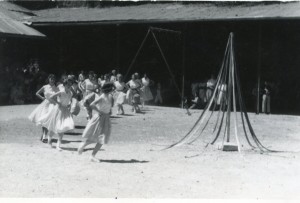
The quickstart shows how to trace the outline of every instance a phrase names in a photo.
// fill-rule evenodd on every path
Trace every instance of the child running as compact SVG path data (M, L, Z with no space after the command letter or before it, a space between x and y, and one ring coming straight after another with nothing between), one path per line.
M37 125L41 125L41 122L39 121L42 116L47 114L54 106L54 101L49 97L59 91L55 84L55 76L52 74L51 73L48 77L48 84L43 86L43 87L36 92L36 96L43 100L44 100L41 104L37 106L34 110L29 116L29 120L33 122ZM43 133L40 139L42 142L46 142L46 136L48 132L47 128L43 127L42 128ZM43 96L41 94L42 92Z
M48 129L49 133L48 134L48 143L52 148L52 138L53 134L57 134L58 135L58 139L56 148L60 151L62 150L60 146L61 144L64 132L66 132L74 129L74 122L72 116L68 107L70 104L72 96L72 93L70 89L72 85L72 80L68 79L67 79L63 82L63 86L60 90L60 91L54 94L50 97L56 104L50 112L42 117L41 117L40 121L44 127Z
M132 78L129 82L126 83L127 87L128 85L128 90L126 95L126 99L131 106L132 104L132 111L135 113L140 113L141 111L138 105L140 102L140 89L142 86L137 77L135 73L134 75L133 73Z
M124 115L124 110L123 105L125 101L126 97L126 94L123 92L127 90L126 84L123 81L123 76L120 74L118 74L117 77L117 81L114 82L115 90L113 95L115 103L116 103L118 110L117 116L118 115Z
M95 100L91 103L90 107L98 113L93 115L91 119L89 120L85 129L82 136L85 140L80 145L78 149L78 154L82 154L83 151L86 146L93 143L97 143L92 153L90 160L94 162L100 162L100 160L95 157L98 151L99 151L103 144L107 144L109 140L111 132L110 112L113 105L113 97L110 93L114 90L112 83L105 83L101 88L102 93L101 96L97 96Z

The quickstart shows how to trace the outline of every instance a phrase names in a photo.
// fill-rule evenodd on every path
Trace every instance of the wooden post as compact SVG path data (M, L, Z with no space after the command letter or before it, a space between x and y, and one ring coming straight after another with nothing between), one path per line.
M259 34L258 38L259 36L258 43L258 58L257 75L257 92L256 109L256 114L259 114L260 110L260 91L261 75L261 60L262 50L261 45L262 37L261 22L259 25L259 33L257 34Z
M116 24L116 30L117 28L116 32L117 36L116 45L116 70L119 74L120 68L120 24Z
M63 66L63 56L64 52L63 47L63 35L64 33L62 29L60 29L59 34L59 69L63 71L65 71L64 67Z
M187 24L185 24L184 27L184 29L182 33L182 41L183 39L182 44L182 96L181 101L182 99L181 105L182 103L181 108L184 108L184 100L183 102L184 97L185 81L185 60L186 44L186 38Z

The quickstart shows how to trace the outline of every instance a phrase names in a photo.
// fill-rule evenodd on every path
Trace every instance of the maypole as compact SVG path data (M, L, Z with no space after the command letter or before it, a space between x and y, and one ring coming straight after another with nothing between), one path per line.
M252 149L258 148L262 152L276 152L265 147L258 139L253 129L249 119L245 105L242 98L242 94L240 84L240 80L237 67L236 66L234 46L234 34L230 33L221 67L218 75L215 89L214 89L212 97L195 123L185 136L177 142L164 149L167 149L185 144L190 144L196 141L210 125L207 125L213 121L213 129L210 129L214 137L210 143L213 145L219 138L222 131L224 134L222 142L222 147L223 151L237 151L241 152L241 134L243 133L249 145ZM215 121L213 115L216 111L216 106L219 106L218 112ZM241 121L242 131L238 130L239 128L238 121ZM236 143L232 142L231 133L234 133L234 139ZM241 119L238 116L238 110L240 111ZM247 132L247 128L250 133L250 137ZM234 122L230 122L232 118Z

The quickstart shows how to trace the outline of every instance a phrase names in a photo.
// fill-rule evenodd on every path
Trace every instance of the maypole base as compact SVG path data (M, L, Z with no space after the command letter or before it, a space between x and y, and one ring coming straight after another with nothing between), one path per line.
M225 151L238 151L238 146L236 144L228 142L224 143L222 150Z

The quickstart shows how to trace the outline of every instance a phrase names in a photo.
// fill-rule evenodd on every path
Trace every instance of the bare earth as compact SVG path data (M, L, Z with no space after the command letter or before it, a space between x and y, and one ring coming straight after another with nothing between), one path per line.
M300 158L299 154L300 132L300 117L283 115L260 115L250 114L251 121L260 141L270 148L278 150L288 150L289 152L262 154L246 149L242 151L242 156L237 152L224 152L217 149L218 145L205 148L204 140L211 137L207 134L192 145L185 145L164 151L158 150L180 139L191 127L200 114L200 110L192 110L192 116L188 116L184 110L175 108L147 106L143 114L133 115L126 105L127 116L112 116L112 134L110 143L104 147L97 155L101 160L101 164L88 161L93 144L80 156L76 152L78 146L81 141L81 134L87 122L84 116L84 111L77 117L75 117L76 129L64 137L63 151L59 152L40 142L41 129L30 122L27 118L36 105L24 105L22 106L10 106L0 107L0 197L57 197L140 198L256 198L262 199L267 198L300 198Z

